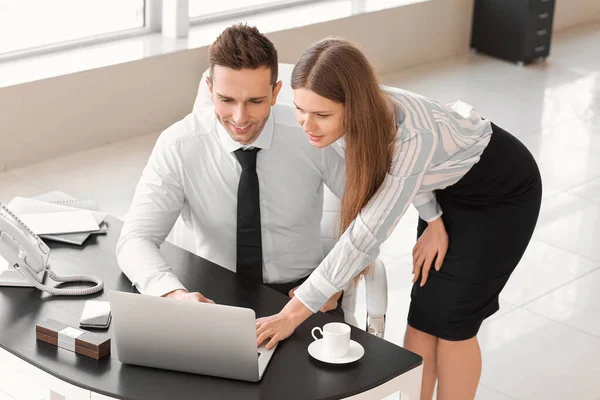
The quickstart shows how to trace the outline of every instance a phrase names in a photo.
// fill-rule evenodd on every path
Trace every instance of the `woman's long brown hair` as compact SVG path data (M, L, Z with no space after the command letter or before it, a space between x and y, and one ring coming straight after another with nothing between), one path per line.
M325 98L344 105L343 123L345 147L346 181L345 191L341 201L340 226L340 235L345 231L381 185L391 164L395 126L391 103L380 87L372 67L363 53L351 43L342 39L328 38L314 44L305 51L293 70L291 83L292 89L305 88Z

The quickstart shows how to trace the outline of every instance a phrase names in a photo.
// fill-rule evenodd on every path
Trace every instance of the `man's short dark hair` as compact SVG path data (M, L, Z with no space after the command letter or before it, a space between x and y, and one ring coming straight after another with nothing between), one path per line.
M271 71L271 84L275 85L277 81L278 71L278 59L277 52L273 44L267 37L260 33L256 27L252 27L245 24L236 24L226 29L221 33L213 44L209 47L209 60L210 76L212 80L214 70L214 66L218 65L235 70L248 69L257 69L263 67L268 67Z

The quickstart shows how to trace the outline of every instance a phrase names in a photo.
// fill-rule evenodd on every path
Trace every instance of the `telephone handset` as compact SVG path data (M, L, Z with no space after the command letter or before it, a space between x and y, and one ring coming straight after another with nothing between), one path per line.
M103 283L101 279L92 276L76 275L60 277L56 275L49 269L48 262L50 248L12 212L0 202L0 255L9 263L9 267L19 271L30 285L38 289L56 295L87 295L102 291ZM93 287L75 289L57 288L49 287L41 283L45 272L47 272L49 277L56 282L91 282L97 284Z

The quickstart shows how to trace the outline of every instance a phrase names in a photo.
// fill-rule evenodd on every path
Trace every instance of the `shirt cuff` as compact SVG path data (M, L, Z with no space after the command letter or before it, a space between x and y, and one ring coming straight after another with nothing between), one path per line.
M413 200L413 204L417 210L421 219L427 222L433 221L439 218L443 213L441 208L437 202L435 195L432 193L424 193L419 195Z
M294 293L295 297L314 313L315 313L336 293L340 291L337 288L324 278L321 274L316 271L314 271L309 277Z
M149 277L142 282L133 282L134 285L140 293L155 296L162 296L175 290L181 289L185 289L184 285L179 280L176 275L171 272L160 272Z
M443 214L443 213L440 209L438 213L434 216L426 218L421 217L425 222L429 223L436 220L442 216Z

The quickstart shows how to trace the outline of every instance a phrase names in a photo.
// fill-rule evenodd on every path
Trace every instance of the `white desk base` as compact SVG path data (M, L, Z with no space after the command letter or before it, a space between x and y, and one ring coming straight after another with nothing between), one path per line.
M344 399L345 400L380 400L394 394L398 393L400 400L420 400L423 371L423 363L420 366L410 371L367 391Z
M24 399L39 400L115 400L115 399L68 383L45 372L0 347L0 390L18 400ZM420 396L423 367L422 365L387 382L368 391L346 398L348 400L378 400L394 394L400 392L402 400L419 400Z

